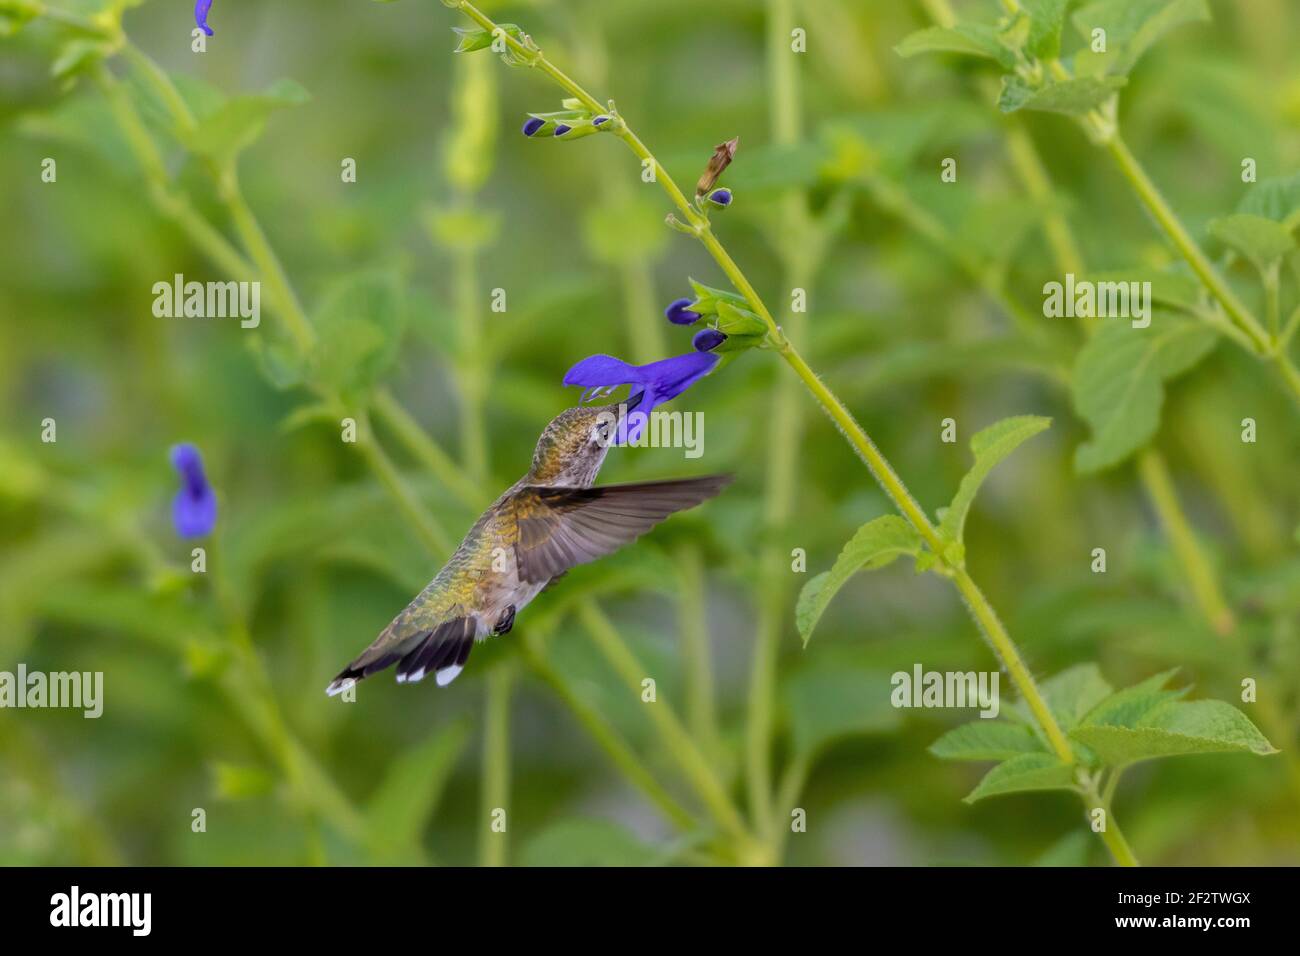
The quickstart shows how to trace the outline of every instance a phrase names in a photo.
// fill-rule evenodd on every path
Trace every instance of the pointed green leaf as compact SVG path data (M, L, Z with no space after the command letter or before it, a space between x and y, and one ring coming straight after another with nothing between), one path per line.
M198 154L210 157L220 163L229 162L259 137L271 115L280 109L303 104L309 100L309 95L303 87L291 80L279 80L261 93L237 96L227 100L212 113L200 119L195 128L184 137L186 147Z
M1118 464L1147 443L1157 430L1164 398L1164 383L1191 369L1211 352L1218 339L1210 327L1161 310L1154 310L1150 326L1134 329L1128 321L1107 320L1079 352L1074 374L1073 398L1076 411L1091 426L1092 438L1076 450L1075 467L1080 473L1095 472Z
M798 600L796 618L798 629L806 645L822 614L834 596L853 574L860 570L883 567L904 554L918 555L922 547L922 541L918 533L900 516L886 515L864 524L843 548L831 570L816 576L805 585Z
M392 863L418 860L422 834L437 806L446 783L467 741L469 725L461 721L434 732L423 742L412 747L390 764L383 779L372 795L366 810L368 842L372 852L379 860Z
M1074 787L1074 768L1063 763L1053 755L1045 753L1027 753L1012 758L996 766L989 771L973 791L964 798L964 802L971 803L992 796L1026 791L1067 790Z
M1040 682L1039 690L1048 707L1064 730L1074 727L1089 710L1113 693L1113 689L1103 676L1095 663L1086 663L1071 667ZM1018 700L1014 709L1028 721L1033 721L1032 714L1023 700Z
M1081 115L1099 106L1111 97L1126 82L1120 77L1080 77L1058 82L1048 82L1038 87L1031 87L1017 74L1009 74L1003 77L1003 86L998 103L1001 112L1008 113L1023 109L1061 113L1069 115Z
M1266 179L1250 186L1237 208L1237 212L1261 216L1282 223L1293 230L1300 222L1300 171L1290 176Z
M1025 49L1028 54L1039 59L1056 59L1060 53L1062 29L1068 0L1023 0L1023 5L1029 16L1030 26Z
M1211 234L1251 262L1262 275L1286 255L1296 249L1294 237L1286 227L1271 219L1247 213L1238 213L1210 221L1208 229Z
M936 740L929 748L931 753L943 759L958 760L1006 760L1024 753L1046 752L1044 746L1028 726L1003 720L977 719L952 729Z
M1189 688L1178 690L1165 690L1164 687L1176 672L1175 668L1157 674L1133 686L1119 690L1101 700L1085 714L1079 724L1084 725L1103 725L1134 726L1139 719L1162 703L1183 696Z
M1084 279L1099 287L1104 283L1126 285L1149 282L1151 289L1151 302L1186 311L1192 311L1200 306L1204 288L1199 281L1189 275L1176 272L1153 272L1149 269L1133 268L1123 270L1089 273ZM1102 294L1102 290L1098 290L1098 299Z
M1026 440L1050 427L1051 418L1036 416L1017 416L999 421L975 434L970 442L975 458L974 465L961 480L958 490L942 517L938 532L946 541L961 544L966 516L981 485L993 468Z
M1242 752L1266 755L1278 752L1242 712L1222 701L1208 700L1193 701L1167 700L1142 714L1131 726L1093 724L1081 725L1070 731L1070 736L1088 747L1107 765L1118 767L1149 759L1197 753Z
M930 27L914 32L903 39L895 48L897 53L905 58L925 53L947 52L970 55L993 59L1009 70L1015 66L1014 56L999 40L995 28L977 24L958 24L953 27Z
M1210 12L1205 0L1100 0L1076 11L1071 19L1085 40L1091 41L1093 29L1105 29L1108 49L1114 56L1109 65L1112 74L1126 75L1146 51L1167 33L1185 23L1210 21Z

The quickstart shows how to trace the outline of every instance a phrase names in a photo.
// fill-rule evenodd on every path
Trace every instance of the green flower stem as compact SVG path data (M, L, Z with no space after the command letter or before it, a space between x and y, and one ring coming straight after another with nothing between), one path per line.
M424 467L465 506L479 510L488 502L483 485L473 482L439 444L430 437L406 408L397 400L388 387L379 385L372 395L372 411L418 461Z
M414 493L375 437L368 416L363 414L358 423L362 426L358 446L368 465L411 521L420 539L434 556L449 554L455 545L437 520Z
M791 815L807 782L813 764L813 755L806 753L799 753L794 755L784 769L777 790L770 827L771 831L774 857L778 863L782 861L786 842L791 831Z
M484 482L488 477L488 454L483 409L488 377L483 361L484 351L481 326L478 257L475 249L467 245L457 248L453 261L455 275L454 301L458 338L457 382L459 387L461 457L464 469L471 481Z
M1218 634L1226 636L1236 629L1235 619L1223 596L1214 572L1198 544L1193 530L1179 503L1176 490L1163 459L1151 449L1145 449L1138 455L1137 466L1141 478L1171 545L1183 569L1185 578L1200 612Z
M1110 806L1109 796L1104 798L1098 792L1096 782L1092 780L1082 792L1085 804L1089 809L1102 808L1105 812L1105 827L1099 835L1118 864L1125 867L1136 867L1140 864L1123 834ZM1113 791L1113 785L1118 779L1117 771L1112 778L1111 785L1107 789Z
M556 668L549 663L540 645L537 627L524 631L522 643L523 652L530 669L553 690L587 732L606 753L615 766L658 807L671 822L682 830L691 830L697 825L694 817L661 785L656 777L612 727L609 721L588 705L574 690L572 686Z
M683 653L686 688L686 720L691 733L705 754L715 758L721 751L713 694L713 679L705 596L705 568L698 548L690 544L680 547L675 559L679 588L678 611Z
M746 726L746 773L751 819L765 838L771 838L772 801L771 762L778 661L781 637L788 627L791 575L781 547L773 537L762 548L758 580L758 619L752 655ZM802 424L796 382L790 377L779 378L772 392L762 520L769 535L788 526L794 505ZM769 0L767 7L767 53L773 142L784 146L797 142L801 134L800 93L796 57L789 51L788 40L794 22L791 0ZM782 200L777 254L782 263L786 288L808 288L814 266L808 255L813 245L814 226L803 193L788 193ZM794 312L789 317L791 335L802 339L807 327L807 312Z
M514 675L512 663L506 662L489 671L487 676L484 709L484 755L481 784L481 811L479 849L479 865L495 867L504 866L507 859L509 784L510 770L509 717L510 694ZM499 832L492 830L493 815L498 809L507 811L507 830Z
M1135 193L1191 267L1206 288L1223 307L1231 319L1250 336L1260 352L1266 351L1270 344L1268 335L1209 260L1187 231L1158 188L1129 149L1117 131L1107 142L1106 147Z
M1024 665L1015 646L980 590L964 569L951 569L942 564L944 542L896 473L838 398L824 385L785 336L756 290L715 236L707 220L697 212L668 173L625 122L620 121L617 133L643 161L650 160L656 172L656 179L737 290L748 300L765 324L772 347L776 349L839 428L893 502L939 558L939 568L955 580L972 613L1009 672L1057 755L1066 763L1074 763L1073 751ZM604 109L591 95L551 64L545 56L502 33L512 50L540 69L591 109ZM491 32L497 25L466 0L462 0L455 6Z
M667 751L675 756L688 780L715 820L736 842L741 858L748 862L763 862L767 852L754 841L714 769L704 757L696 742L682 724L668 703L661 698L645 705L649 710L649 715ZM632 692L639 697L642 692L642 681L651 675L622 640L608 618L591 603L583 603L578 610L578 617L597 648Z

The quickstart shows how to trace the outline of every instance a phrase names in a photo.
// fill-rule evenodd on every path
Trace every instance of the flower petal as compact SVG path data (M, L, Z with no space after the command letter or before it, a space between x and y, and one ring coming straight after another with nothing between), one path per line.
M197 0L195 7L195 18L197 26L201 28L206 35L210 36L214 35L213 30L208 27L206 20L213 0Z
M210 488L205 487L199 494L192 493L189 488L183 488L173 499L173 523L176 533L183 538L203 537L211 533L215 525L217 510L215 495Z

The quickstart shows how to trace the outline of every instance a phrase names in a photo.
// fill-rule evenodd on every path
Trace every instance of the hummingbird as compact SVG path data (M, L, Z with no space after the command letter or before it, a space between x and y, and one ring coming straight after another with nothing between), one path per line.
M460 674L476 641L510 632L519 611L572 567L596 560L628 544L676 512L689 509L718 494L733 478L727 474L593 487L621 420L640 402L639 394L627 403L568 408L545 427L536 446L529 471L498 498L473 525L460 545L433 579L325 689L331 697L364 678L396 664L397 683L416 683L432 672L438 686L446 686Z

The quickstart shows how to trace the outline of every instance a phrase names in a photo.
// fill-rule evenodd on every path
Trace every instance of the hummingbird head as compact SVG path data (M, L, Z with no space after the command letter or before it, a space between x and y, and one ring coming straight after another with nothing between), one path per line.
M597 406L579 406L567 409L551 421L542 432L535 450L528 479L533 484L569 487L591 487L617 433L619 422L639 404L641 395L624 402Z

